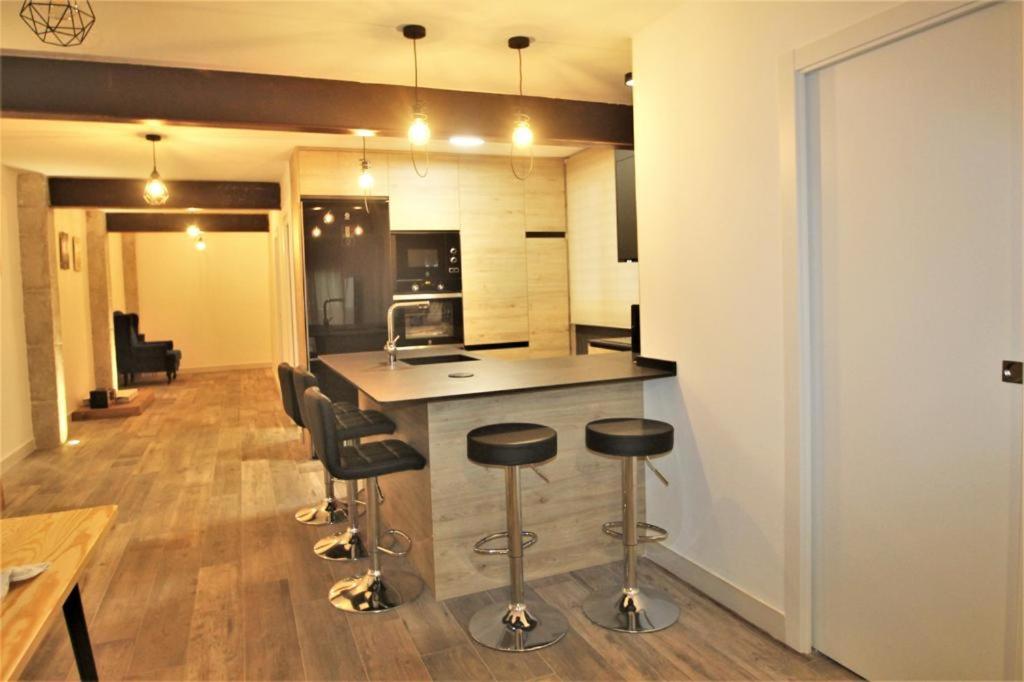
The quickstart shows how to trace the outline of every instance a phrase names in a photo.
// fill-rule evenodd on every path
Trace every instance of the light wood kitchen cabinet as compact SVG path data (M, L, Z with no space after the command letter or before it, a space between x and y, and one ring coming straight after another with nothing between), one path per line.
M524 185L511 174L507 160L499 157L476 157L460 161L459 195L462 251L463 255L463 296L465 343L471 345L527 341L529 337L525 226Z
M569 355L569 304L567 243L564 237L544 237L526 239L527 261L529 335L531 357Z
M362 152L356 151L307 150L298 151L299 188L303 196L359 196L363 193L358 184L361 168ZM388 154L368 152L366 157L370 165L370 171L374 178L374 186L371 192L371 196L387 196L389 192L389 183Z
M421 153L416 153L421 172L427 168L426 178L417 175L408 152L389 154L390 226L392 231L413 230L460 230L459 199L459 158L455 155L431 154L427 166L421 159Z
M533 173L523 182L525 191L525 223L527 231L547 231L564 232L566 228L565 179L565 169L564 160L560 158L535 159Z

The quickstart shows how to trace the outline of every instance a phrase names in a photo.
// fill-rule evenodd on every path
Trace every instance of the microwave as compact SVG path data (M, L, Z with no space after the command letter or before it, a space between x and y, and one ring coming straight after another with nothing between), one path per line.
M462 291L462 278L461 274L462 258L459 231L423 231L419 232L392 232L393 273L395 278L393 294L457 293Z

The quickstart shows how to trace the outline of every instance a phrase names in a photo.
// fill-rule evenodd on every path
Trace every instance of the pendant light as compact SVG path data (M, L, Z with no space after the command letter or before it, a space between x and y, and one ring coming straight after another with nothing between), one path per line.
M19 13L21 18L43 43L64 47L81 45L95 24L95 14L89 0L24 0Z
M415 147L423 147L430 141L430 128L419 97L418 84L418 62L417 41L425 37L426 29L423 25L409 24L402 27L403 36L412 41L414 61L414 96L413 117L408 130L408 137L410 144L410 153L415 172L420 177L426 177L429 170L429 152L424 148L426 162L422 174L417 163L415 152Z
M157 170L156 159L156 143L162 140L160 135L152 134L148 134L144 137L152 143L152 156L153 168L150 177L145 186L143 197L147 204L153 206L159 206L165 204L169 198L169 193L166 185L161 179Z
M626 72L624 78L624 82L626 86L631 88L634 86L633 73L631 72Z
M374 180L373 176L370 172L370 165L366 157L366 138L362 137L362 156L360 163L361 171L358 180L358 185L364 196L369 195L374 185Z
M522 50L530 46L531 38L524 36L513 36L508 39L508 48L516 50L518 58L518 89L520 101L520 108L512 134L512 147L510 153L510 165L513 173L517 179L524 180L531 175L534 167L533 144L534 135L530 123L529 117L523 110L523 83ZM529 165L523 175L517 170L515 160L515 153L517 149L529 153Z

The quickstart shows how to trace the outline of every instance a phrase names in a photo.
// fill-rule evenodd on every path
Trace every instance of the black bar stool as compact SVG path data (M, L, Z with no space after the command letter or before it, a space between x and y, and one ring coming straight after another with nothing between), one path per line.
M358 498L358 478L346 478L347 494L347 511L343 518L349 523L346 529L320 539L314 544L314 552L323 559L348 561L365 559L369 554L359 528L359 504L363 504ZM362 437L393 434L395 428L394 423L380 412L371 410L359 410L339 411L318 389L318 393L331 404L335 439L347 447L355 447ZM302 396L311 388L317 387L315 377L309 373L296 371L295 376L296 396ZM334 476L329 466L321 459L326 478L333 482ZM304 401L300 405L304 420L309 423L307 417L312 418Z
M316 378L310 373L285 363L280 363L277 368L282 400L285 411L297 426L304 429L305 425L302 418L302 407L297 397L303 394L298 388L297 384L307 382L307 376L316 386ZM335 499L333 481L325 469L324 480L324 498L318 505L301 509L295 513L296 520L304 524L317 526L334 524L345 520L346 514L345 508L340 506ZM359 410L356 406L344 401L339 401L332 404L335 412L340 413ZM315 458L315 453L311 439L310 444L311 458Z
M670 626L678 620L679 607L663 592L639 587L637 575L637 549L639 543L660 541L667 537L667 531L651 524L636 521L636 459L667 453L673 448L674 432L672 425L659 421L636 418L613 418L590 422L586 427L586 446L593 451L622 458L622 521L605 523L603 529L605 533L622 539L624 550L624 581L622 586L592 593L583 603L583 611L592 622L605 628L622 632L637 633L661 630ZM642 536L637 533L640 529L653 531Z
M567 620L561 612L540 601L529 606L525 605L523 562L523 549L537 543L537 534L522 529L520 466L532 466L551 459L557 454L557 434L553 429L537 424L510 423L485 426L470 431L467 437L467 452L470 460L480 464L505 467L507 529L484 537L474 545L474 551L484 554L503 554L509 557L510 579L510 594L508 603L485 606L474 614L469 624L469 633L478 643L493 649L514 652L530 651L552 645L561 639L568 630ZM501 537L508 538L507 548L486 549L486 543Z
M330 589L329 599L337 609L357 613L370 613L386 611L414 600L422 590L422 582L414 575L401 571L390 571L386 577L381 573L380 553L404 557L411 547L411 539L400 531L389 529L385 534L404 539L408 544L404 550L380 547L378 476L424 468L426 461L416 450L399 440L392 439L364 444L348 445L332 427L333 415L330 400L321 394L318 388L313 387L306 390L303 396L306 414L318 456L334 477L348 481L366 479L367 501L367 515L366 546L371 564L365 574L339 581Z

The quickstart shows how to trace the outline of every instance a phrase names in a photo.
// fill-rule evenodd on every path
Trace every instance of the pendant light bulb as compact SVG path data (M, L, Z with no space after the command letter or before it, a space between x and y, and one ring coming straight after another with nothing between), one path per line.
M206 250L206 244L202 237L199 237L195 243L195 248L201 252Z
M194 239L198 238L201 234L201 230L196 223L193 223L188 225L186 229L186 233L189 237Z
M362 170L358 179L359 188L363 191L364 194L368 194L373 187L374 183L374 179L370 171L368 162L364 159L362 162Z
M322 232L321 228L318 226L314 226L311 231L311 236L314 238L318 238L321 236Z
M514 145L518 148L527 148L532 145L534 137L529 121L529 117L523 114L521 114L514 128L512 137Z
M146 139L152 143L152 154L153 168L150 177L145 186L143 196L144 200L148 205L157 206L165 204L169 198L169 192L167 186L162 180L157 170L156 161L156 143L161 140L161 136L154 134L147 134Z
M416 112L408 131L408 137L411 144L415 146L423 146L430 140L431 132L427 120L427 115L421 112Z

